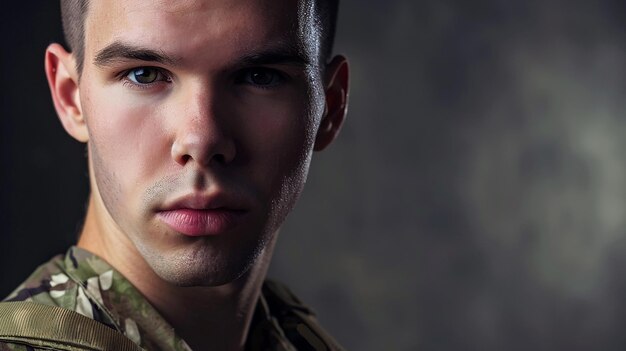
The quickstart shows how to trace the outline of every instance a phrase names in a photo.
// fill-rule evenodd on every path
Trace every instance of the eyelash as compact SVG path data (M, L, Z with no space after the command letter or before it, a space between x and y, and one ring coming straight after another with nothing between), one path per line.
M153 88L156 85L162 83L171 83L172 81L171 74L162 68L150 66L142 66L124 70L118 74L118 79L122 81L123 85L135 89L140 89L145 90ZM269 90L276 88L289 80L289 76L283 72L272 68L264 67L250 67L238 71L235 76L235 84L248 84L258 89ZM129 74L140 69L152 69L157 71L157 73L165 77L165 79L158 79L153 82L140 84L135 82L128 78ZM279 80L270 85L254 84L256 83L246 81L247 75L254 73L255 71L273 75L272 79Z
M235 84L247 84L259 89L268 90L274 89L289 80L289 76L281 71L272 68L264 67L251 67L240 70L235 77ZM255 73L273 74L273 79L277 81L269 85L257 84L251 81L247 81L248 75Z
M153 88L156 85L162 83L171 83L172 79L170 74L165 70L161 68L157 67L149 66L139 66L141 67L136 67L123 71L118 74L118 79L122 81L123 85L135 89L141 89L145 90ZM157 73L165 77L165 80L156 80L150 83L140 84L134 82L128 78L129 73L140 69L151 69L157 71Z

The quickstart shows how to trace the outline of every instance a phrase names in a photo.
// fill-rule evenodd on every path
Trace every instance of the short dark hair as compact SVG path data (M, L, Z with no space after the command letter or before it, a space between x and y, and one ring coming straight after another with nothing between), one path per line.
M62 21L66 44L74 54L78 74L81 75L84 62L85 24L85 20L88 8L89 0L60 0ZM321 30L320 57L320 62L325 63L329 60L332 54L335 34L339 0L313 0L316 5L316 15L319 22Z
M61 13L63 29L66 44L73 53L76 61L77 70L80 76L82 72L84 58L85 28L85 21L88 5L88 0L60 0L61 8Z

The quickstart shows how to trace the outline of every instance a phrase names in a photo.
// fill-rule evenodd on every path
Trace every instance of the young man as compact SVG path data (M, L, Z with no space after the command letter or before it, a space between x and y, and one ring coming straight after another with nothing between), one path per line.
M0 350L71 349L89 348L118 349L100 340L91 340L86 335L119 332L134 342L129 346L153 350L255 350L340 349L317 324L311 312L282 285L264 281L279 228L296 201L304 185L313 150L325 149L336 138L346 114L349 66L342 55L330 59L337 5L333 0L188 0L150 1L132 0L98 1L62 0L64 30L71 52L54 43L46 49L45 68L56 111L67 133L87 145L91 192L85 223L77 246L41 267L6 300L0 331ZM104 332L89 329L83 316L106 328ZM64 310L38 310L42 305L59 306Z

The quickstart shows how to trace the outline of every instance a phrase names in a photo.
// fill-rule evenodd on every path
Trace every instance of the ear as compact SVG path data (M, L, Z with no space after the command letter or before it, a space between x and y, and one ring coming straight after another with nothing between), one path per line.
M326 102L325 109L316 137L314 148L315 151L321 151L331 144L338 134L344 121L347 111L349 76L349 68L347 59L342 54L334 57L330 63L326 66L325 83L325 96Z
M65 130L74 138L83 143L88 141L88 134L80 102L80 98L78 86L78 77L75 62L72 54L67 52L60 44L54 43L46 48L45 57L45 70L54 105L58 116Z

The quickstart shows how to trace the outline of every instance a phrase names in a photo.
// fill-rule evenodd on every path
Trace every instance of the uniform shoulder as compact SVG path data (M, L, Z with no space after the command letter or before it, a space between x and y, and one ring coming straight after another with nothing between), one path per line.
M286 336L297 349L314 349L336 351L340 351L344 350L334 338L319 323L313 310L307 306L284 284L271 280L266 280L262 290L263 296L266 300L272 316L276 319L283 330Z
M36 348L29 346L17 343L12 343L0 341L0 351L50 351L50 349L46 349Z
M48 305L61 306L63 301L69 302L64 293L75 285L64 272L63 259L63 255L57 255L49 261L41 265L22 283L7 297L3 300L8 302L23 301L34 302ZM64 296L64 299L59 299Z

